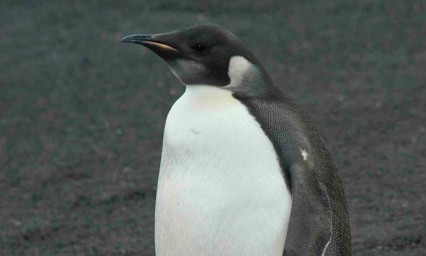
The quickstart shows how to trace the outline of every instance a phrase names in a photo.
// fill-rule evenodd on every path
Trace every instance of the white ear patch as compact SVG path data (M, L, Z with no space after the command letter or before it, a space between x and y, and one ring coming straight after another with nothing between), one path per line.
M248 60L241 56L232 56L230 60L228 70L228 75L230 79L230 84L225 87L235 87L241 84L242 81L246 72L251 70L254 68L253 64L248 61Z

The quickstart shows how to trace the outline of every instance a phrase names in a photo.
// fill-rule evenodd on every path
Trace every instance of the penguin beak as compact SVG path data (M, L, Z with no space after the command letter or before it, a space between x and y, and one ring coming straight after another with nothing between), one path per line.
M165 59L169 59L173 57L177 57L178 54L179 56L179 51L169 43L164 40L165 38L161 34L157 35L135 34L133 35L128 35L121 39L121 42L127 43L131 43L140 44L145 46L150 49L154 52L161 57ZM162 38L164 39L159 39Z

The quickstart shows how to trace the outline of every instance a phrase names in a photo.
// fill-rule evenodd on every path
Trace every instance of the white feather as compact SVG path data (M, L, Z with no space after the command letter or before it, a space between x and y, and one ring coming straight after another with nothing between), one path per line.
M155 219L155 240L157 256L225 255L229 256L254 255L282 255L291 209L291 196L286 186L276 153L271 142L246 107L233 97L230 91L210 86L187 86L185 93L173 106L167 118L165 129L162 156L157 193ZM230 68L234 84L238 84L239 75L248 67L243 67L239 70Z
M300 149L300 154L301 152L302 159L306 161L308 157L308 154L305 149Z

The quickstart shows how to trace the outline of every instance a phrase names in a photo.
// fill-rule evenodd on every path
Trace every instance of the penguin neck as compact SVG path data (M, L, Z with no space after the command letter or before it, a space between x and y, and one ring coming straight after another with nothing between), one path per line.
M272 81L262 66L251 62L244 57L236 55L230 58L228 69L229 84L223 86L219 86L203 84L185 84L188 93L207 100L213 98L212 96L220 92L227 91L231 93L242 93L253 96L258 96L263 95L272 89L274 92Z
M214 107L212 108L219 108L226 107L228 104L233 102L232 91L219 87L207 85L187 85L185 92L185 98L190 101L194 103L196 107L202 109Z

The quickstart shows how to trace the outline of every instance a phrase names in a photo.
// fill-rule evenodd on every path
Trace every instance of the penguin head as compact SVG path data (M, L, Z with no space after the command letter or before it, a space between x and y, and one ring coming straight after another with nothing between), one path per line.
M229 31L213 24L204 24L170 32L150 35L144 34L129 35L123 38L121 42L134 43L144 45L166 61L174 75L185 85L209 85L221 87L231 84L232 76L236 68L238 73L242 69L247 69L258 63L253 54L246 48L239 38ZM230 68L233 64L234 68Z

